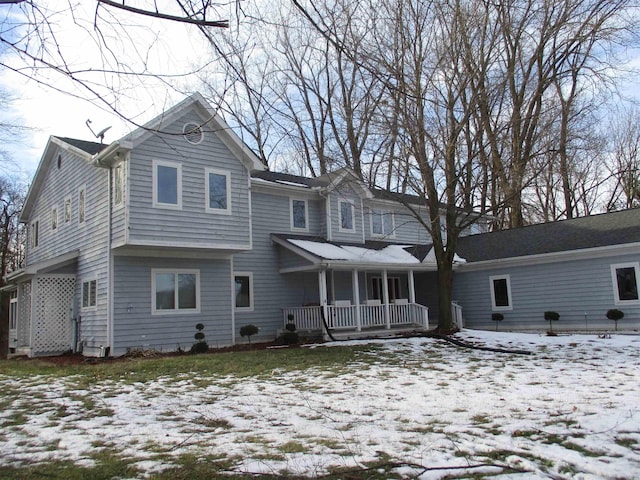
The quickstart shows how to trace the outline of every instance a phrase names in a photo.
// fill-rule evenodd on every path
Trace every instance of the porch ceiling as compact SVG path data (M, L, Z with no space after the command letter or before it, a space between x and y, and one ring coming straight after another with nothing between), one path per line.
M435 259L428 257L420 259L421 249L416 245L406 245L383 242L368 242L361 244L331 242L315 237L293 235L273 234L272 239L276 243L310 263L303 265L280 268L281 273L300 271L311 271L329 268L347 270L355 269L364 270L414 270L433 271L437 269Z

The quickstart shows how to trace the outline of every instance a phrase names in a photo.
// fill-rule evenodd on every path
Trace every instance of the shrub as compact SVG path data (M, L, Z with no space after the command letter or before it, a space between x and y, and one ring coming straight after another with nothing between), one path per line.
M287 331L282 334L282 340L284 344L289 345L297 345L299 342L299 334L295 331Z
M624 318L624 314L621 310L617 309L611 309L606 312L606 314L607 318L614 321L615 323L615 329L617 332L617 322L623 318Z
M492 320L496 322L496 331L498 331L498 323L504 319L504 315L500 313L493 313L492 316Z
M550 327L550 328L549 332L546 332L550 335L556 335L553 331L552 324L553 321L555 321L559 320L560 316L558 312L552 311L546 311L545 310L544 315L545 320L549 321Z
M256 334L259 332L259 328L253 324L249 324L244 326L240 328L240 335L243 337L247 336L249 341L249 344L251 344L251 336Z
M195 354L200 353L206 353L208 350L208 345L206 341L205 342L204 326L201 322L195 325L197 331L194 337L196 341L191 347L190 352Z

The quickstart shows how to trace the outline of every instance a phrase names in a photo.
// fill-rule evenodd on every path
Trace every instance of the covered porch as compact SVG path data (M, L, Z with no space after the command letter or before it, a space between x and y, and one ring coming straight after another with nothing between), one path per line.
M401 333L405 331L426 330L430 328L430 305L437 296L437 283L433 283L437 266L431 261L424 262L414 254L411 246L376 243L375 245L346 245L314 240L276 238L275 243L282 247L279 252L281 274L295 276L303 274L307 277L307 285L311 282L317 286L316 300L302 305L285 305L282 309L283 328L288 322L293 322L298 330L324 332L328 330L337 337L377 336ZM455 317L461 319L461 313L457 305L452 305ZM421 290L417 292L417 284Z

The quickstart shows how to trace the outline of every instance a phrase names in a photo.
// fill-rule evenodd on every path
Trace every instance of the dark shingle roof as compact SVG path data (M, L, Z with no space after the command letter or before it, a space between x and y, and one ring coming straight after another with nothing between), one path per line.
M98 153L108 146L108 145L95 142L81 140L65 137L55 137L60 140L81 150L82 150L91 155Z
M640 242L640 208L528 226L495 232L462 237L458 241L457 254L471 262L516 257L615 245Z
M282 183L297 184L308 187L323 186L327 185L317 178L310 178L291 174L269 171L255 171L250 174L254 178L258 178L267 181L277 183Z

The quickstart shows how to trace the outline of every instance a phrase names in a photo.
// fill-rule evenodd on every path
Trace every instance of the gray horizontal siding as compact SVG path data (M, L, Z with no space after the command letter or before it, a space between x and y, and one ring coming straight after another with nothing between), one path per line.
M39 218L39 247L30 249L30 242L27 242L26 266L78 249L80 253L77 264L77 276L75 298L76 310L82 319L81 338L88 344L107 345L108 279L108 180L109 170L96 167L74 154L61 149L53 154L53 158L45 173L45 178L37 195L29 222ZM82 281L91 278L97 279L97 306L89 310L81 310L81 295ZM86 191L84 224L79 224L78 191L82 185ZM69 222L64 221L64 205L66 197L71 199L71 218ZM55 205L58 210L58 228L54 231L51 226L51 210ZM62 156L59 169L57 165L58 152Z
M203 142L198 145L189 144L181 134L184 123L191 121L200 123L204 120L191 112L166 129L177 134L171 135L154 135L143 142L130 154L129 179L129 241L134 242L148 242L187 243L213 248L217 245L247 245L250 241L248 171L213 132L205 132ZM153 160L174 162L182 164L182 210L176 210L153 207ZM205 200L205 168L214 168L231 172L231 195L232 215L227 215L207 212Z
M363 230L364 222L363 213L363 205L362 200L358 193L354 191L353 187L347 183L343 183L335 190L329 194L329 204L331 220L331 240L339 242L362 242L364 237ZM340 231L340 201L352 201L354 209L354 231Z
M114 354L119 355L126 353L127 349L152 349L164 351L172 351L178 348L189 349L194 342L195 326L199 322L205 325L205 338L210 347L230 345L232 340L231 292L230 260L222 260L152 258L117 256L114 260ZM200 313L192 313L157 315L152 314L151 272L153 268L174 269L196 269L200 271Z
M533 265L456 273L454 283L454 296L461 304L466 325L471 328L495 328L495 322L491 321L492 310L489 277L493 275L509 275L512 295L513 310L503 312L504 318L498 328L506 330L527 330L546 331L550 326L544 319L544 312L550 310L558 312L561 318L552 325L555 330L613 329L613 322L605 318L606 311L612 308L618 308L624 311L625 317L618 326L633 329L640 329L640 305L615 305L611 268L612 264L639 261L640 255L628 255L620 257L599 258Z
M116 246L123 245L126 239L126 207L128 195L127 193L128 175L128 161L124 161L122 164L123 172L123 200L120 205L116 205L113 203L114 199L114 195L111 196L111 206L112 210L111 225L111 236L112 244ZM113 168L110 170L112 190L113 190L114 181L113 179L115 170Z
M423 225L419 222L414 213L404 206L400 204L392 204L388 202L383 202L367 201L365 204L365 213L364 217L365 225L365 236L367 240L379 240L390 241L395 243L424 244L431 242L431 237ZM371 209L379 209L393 214L393 223L395 228L391 234L382 237L372 234L371 221ZM425 209L419 209L421 213ZM426 213L424 217L426 221Z
M251 272L253 276L254 312L236 311L237 341L247 341L239 336L239 329L245 324L254 324L260 328L259 339L272 340L283 326L282 308L290 306L302 306L306 304L318 302L317 273L279 274L280 265L277 248L271 240L271 233L285 233L290 232L289 196L265 193L256 188L252 195L253 227L253 250L234 255L234 271L239 272ZM312 231L319 227L319 221L310 221L310 227ZM317 202L310 202L310 205L317 205Z

